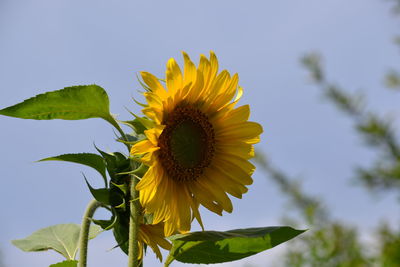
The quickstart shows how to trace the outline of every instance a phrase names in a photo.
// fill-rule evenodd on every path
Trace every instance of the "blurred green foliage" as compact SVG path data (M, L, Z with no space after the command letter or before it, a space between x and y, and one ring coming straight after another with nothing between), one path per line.
M5 267L5 266L3 262L3 256L1 250L0 253L0 267Z
M388 72L385 78L385 83L386 87L390 88L391 89L400 90L400 73L394 70L392 70ZM398 41L400 46L400 38Z
M338 86L326 80L321 64L321 57L317 54L313 53L305 56L302 60L303 65L308 69L311 77L317 86L320 87L325 97L352 120L355 128L359 135L366 143L377 155L375 162L368 166L361 166L357 168L357 178L364 182L370 189L391 190L396 190L400 193L400 145L392 121L388 118L380 116L375 112L368 110L365 98L362 94L350 94ZM387 75L395 75L393 71ZM395 85L393 81L391 85Z
M256 159L256 164L268 174L268 178L276 184L284 195L288 198L289 202L294 209L301 215L295 218L285 218L285 223L295 226L308 227L309 231L305 234L297 239L292 241L284 258L283 266L294 267L357 267L372 266L393 267L400 266L400 230L391 229L387 224L381 224L373 235L374 241L370 243L360 239L358 232L356 227L348 225L338 220L332 219L328 209L320 198L311 196L303 191L298 179L289 176L271 164L262 154L258 153Z
M383 221L373 233L362 234L364 238L360 238L357 227L349 225L339 220L334 219L320 197L311 196L304 192L298 179L291 177L275 166L262 154L258 153L255 161L267 174L268 179L274 182L292 206L300 215L293 218L285 218L286 223L310 229L307 233L292 242L288 248L282 265L290 267L365 267L400 267L400 228L393 229ZM369 191L388 192L400 193L400 138L393 125L394 121L381 115L382 110L376 111L370 110L367 105L366 96L361 93L352 93L327 80L324 72L321 55L314 53L310 53L302 58L301 62L308 72L312 80L321 91L324 97L351 120L355 131L376 156L374 161L370 164L365 166L358 166L355 171L355 179ZM384 76L384 85L392 90L391 94L398 93L394 90L400 90L400 72L392 69ZM395 14L400 14L400 0L391 0ZM400 35L394 39L396 44L400 47ZM364 240L369 235L370 240Z
M397 14L399 14L400 12L400 0L391 0L389 1L393 2L393 12Z

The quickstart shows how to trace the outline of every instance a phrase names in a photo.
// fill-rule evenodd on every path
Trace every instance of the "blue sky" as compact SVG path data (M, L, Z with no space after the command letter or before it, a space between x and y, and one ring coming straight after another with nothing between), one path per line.
M371 196L352 180L354 165L370 163L374 156L354 134L351 123L322 98L318 89L311 85L298 60L305 52L318 51L323 55L329 79L339 83L350 90L361 90L367 94L372 109L383 111L393 116L399 116L398 97L382 88L384 73L391 68L400 69L399 50L392 43L392 37L398 33L400 21L389 14L390 5L386 1L370 0L238 1L172 1L38 0L0 0L0 108L12 105L37 94L73 85L97 83L106 89L111 101L111 110L122 119L130 119L126 107L135 112L141 110L130 99L139 96L136 74L144 69L160 77L164 75L166 61L172 56L182 62L180 51L187 51L196 62L199 54L215 50L222 68L239 73L241 86L246 90L241 104L251 104L251 119L261 123L265 131L258 149L265 151L278 166L289 173L303 178L303 187L307 192L324 197L335 218L357 225L367 232L384 218L394 224L400 221L398 203L395 195ZM2 150L0 163L1 173L0 199L2 218L0 222L0 246L7 266L46 266L62 259L54 253L23 253L10 244L10 240L25 237L37 229L53 224L73 222L78 224L90 196L81 174L83 170L93 184L101 186L101 181L92 170L66 163L33 163L38 159L63 153L95 152L93 143L107 151L124 150L123 146L113 142L114 135L111 127L101 120L69 121L32 121L1 117L0 137ZM282 217L289 212L285 200L274 184L267 180L262 172L256 171L253 184L242 200L234 200L234 212L221 217L204 211L204 221L207 229L224 230L241 227L279 225ZM109 232L92 241L88 263L99 267L125 264L127 258L120 251L104 252L115 245ZM241 266L246 263L261 264L278 261L283 248L277 248L269 253L264 253L230 266ZM146 266L159 266L151 253Z

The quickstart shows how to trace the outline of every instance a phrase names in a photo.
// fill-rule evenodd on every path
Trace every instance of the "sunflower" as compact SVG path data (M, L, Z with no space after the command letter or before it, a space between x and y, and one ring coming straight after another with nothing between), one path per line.
M146 139L137 143L132 147L131 154L135 156L142 156L141 161L150 167L136 187L140 194L140 202L147 213L153 214L153 223L165 222L165 236L178 232L186 232L190 230L191 222L195 217L203 229L199 208L200 204L211 211L221 215L223 211L232 212L233 207L227 193L238 198L248 191L247 186L253 183L251 176L256 167L248 161L254 154L253 144L259 142L259 136L262 132L262 127L257 123L248 121L250 113L249 105L235 107L244 92L238 85L238 74L232 76L225 69L218 74L218 61L214 53L210 51L210 59L201 54L198 68L183 51L184 63L184 73L172 57L167 64L165 86L153 75L147 72L140 72L146 90L144 94L148 105L142 110L151 123L145 132Z
M159 246L167 250L171 250L171 244L165 239L164 232L164 226L162 222L157 224L141 224L139 232L139 239L138 243L139 247L139 254L138 259L140 260L143 258L144 244L150 246L156 255L159 260L162 261L162 255L160 251Z

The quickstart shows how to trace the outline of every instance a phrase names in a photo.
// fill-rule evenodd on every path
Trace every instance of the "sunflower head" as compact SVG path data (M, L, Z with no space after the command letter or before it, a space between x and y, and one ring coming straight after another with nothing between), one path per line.
M248 160L254 155L253 144L257 143L263 128L257 123L248 121L250 113L248 105L235 107L243 92L238 85L238 74L232 76L225 70L218 72L218 60L212 51L209 60L202 54L197 68L187 54L183 52L184 64L183 73L174 59L170 59L167 64L165 84L148 72L141 73L146 91L144 95L148 103L142 112L153 122L145 132L147 139L137 143L132 147L131 154L142 156L142 161L150 167L137 186L140 193L140 201L146 212L154 215L154 223L165 221L165 234L189 231L192 219L196 218L202 227L201 218L198 209L200 204L221 216L223 210L232 212L232 204L227 194L240 198L252 181L251 175L255 168Z
M197 109L192 107L188 104L181 103L173 111L164 122L166 126L162 132L158 139L158 145L160 149L158 157L166 173L176 181L189 181L197 179L210 164L214 155L215 145L215 137L213 128L206 115Z

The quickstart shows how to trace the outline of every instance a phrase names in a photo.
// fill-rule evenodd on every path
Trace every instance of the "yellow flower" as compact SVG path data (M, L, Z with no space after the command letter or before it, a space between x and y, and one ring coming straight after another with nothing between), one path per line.
M262 127L257 123L248 121L250 113L248 104L234 108L244 91L238 86L238 74L231 76L227 70L218 73L218 60L212 51L209 60L202 54L197 69L186 53L183 53L184 61L184 74L173 58L167 62L166 89L155 76L146 72L140 73L147 90L144 94L148 104L142 111L155 125L144 132L148 138L133 145L131 155L143 155L142 161L150 167L136 187L140 192L140 202L146 212L154 215L154 223L165 222L165 235L169 236L177 231L185 232L190 230L191 222L195 217L203 228L198 208L200 204L221 216L223 211L232 212L232 203L227 193L238 198L248 191L246 186L252 184L251 176L256 167L247 160L254 156L253 144L259 142L259 136L262 132Z
M171 250L171 244L165 239L164 232L164 225L162 222L157 224L141 224L139 232L139 239L138 243L139 247L139 254L138 258L139 260L143 258L144 244L150 246L156 255L159 260L162 261L162 255L158 246L159 246L167 250Z

